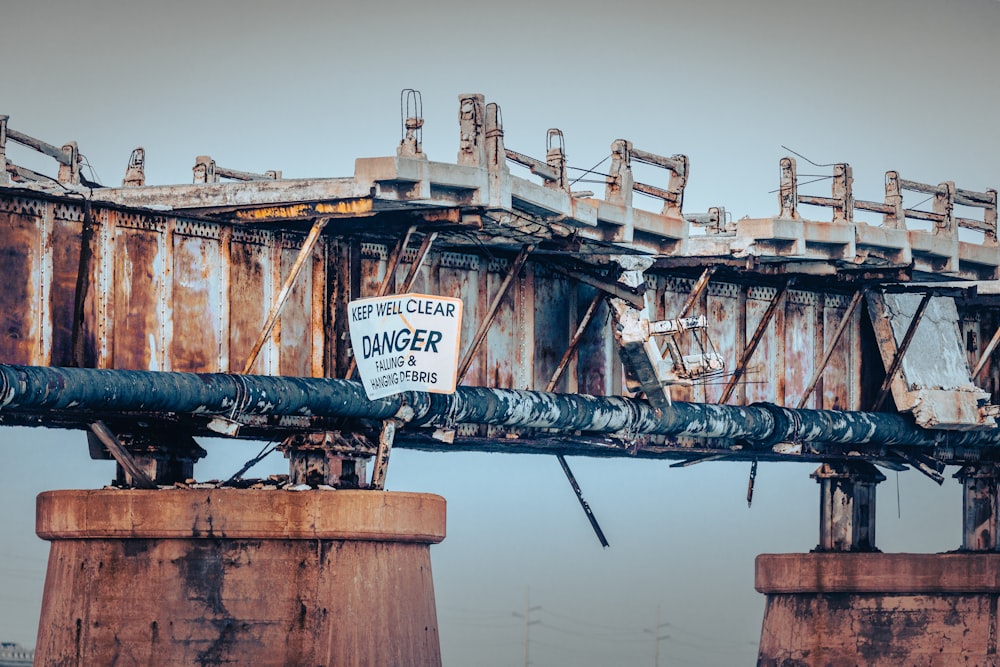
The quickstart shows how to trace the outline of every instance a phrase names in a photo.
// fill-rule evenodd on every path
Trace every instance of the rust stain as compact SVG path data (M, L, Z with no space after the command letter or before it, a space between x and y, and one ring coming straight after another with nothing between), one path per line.
M115 312L114 319L113 359L115 368L144 370L159 367L161 330L160 309L160 294L165 276L157 269L159 249L158 233L144 233L138 230L120 228L118 232L114 287Z
M174 242L174 266L172 294L173 334L170 343L171 366L174 370L192 372L214 372L224 370L218 367L219 330L218 332L219 312L222 306L219 281L221 267L218 242L212 239L177 236Z
M359 216L373 211L373 202L371 198L358 198L330 202L306 203L263 207L239 210L232 214L234 218L240 221L255 222L285 219L299 219L318 216Z
M0 291L0 355L6 360L28 364L34 363L46 364L48 360L38 359L36 353L36 339L38 335L36 328L37 273L40 269L37 253L33 249L38 248L37 219L19 215L10 215L0 229L0 262L5 288Z
M267 259L268 254L266 246L234 241L231 246L230 283L229 299L230 303L230 370L240 370L247 359L266 317L266 296L265 287ZM263 353L254 370L259 373L263 366Z

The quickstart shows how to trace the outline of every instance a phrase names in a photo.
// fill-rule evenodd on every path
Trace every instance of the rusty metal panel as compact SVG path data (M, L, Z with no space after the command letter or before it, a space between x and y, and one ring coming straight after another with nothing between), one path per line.
M851 377L849 359L853 342L858 339L854 331L857 325L852 322L837 343L822 376L822 403L819 407L823 409L845 410L850 404L850 393L848 389L848 383ZM823 330L824 330L823 349L827 349L833 342L832 337L839 323L844 316L849 303L848 298L838 295L827 295L825 299Z
M656 317L665 318L671 318L676 316L680 311L684 303L694 286L695 280L677 278L668 278L665 282L662 292L662 299L656 299L662 307L657 309L661 312ZM674 385L670 387L670 393L672 400L685 401L698 401L703 395L702 388L697 386ZM702 314L700 310L700 304L695 304L691 311L692 316ZM663 349L662 342L658 346Z
M576 360L577 373L577 391L581 393L601 396L614 394L614 377L620 377L621 371L615 364L614 344L609 331L610 325L610 311L606 300L601 301L591 323L584 332L579 344ZM593 297L596 289L580 283L576 288L577 304L588 303Z
M82 229L82 211L79 207L57 206L54 212L51 236L52 274L49 298L52 326L51 365L65 366L72 364L72 333L77 276L79 271ZM93 332L95 293L98 289L94 265L86 278L88 282L88 303L90 307L83 321L84 327L81 333L85 340L83 365L94 365L96 361L95 336Z
M533 304L536 298L535 279L537 264L530 262L524 265L519 277L516 277L508 298L513 307L514 327L512 334L514 338L515 348L513 388L524 389L531 388L535 358L533 316Z
M533 375L530 389L544 390L566 350L573 332L570 327L570 312L574 305L573 295L566 279L537 264L531 264L536 284L544 284L544 288L535 290L534 302L523 311L526 316L530 315L533 321L527 324L533 328L534 345L533 350ZM569 378L570 373L564 373L555 391L566 391L576 383ZM586 308L586 303L581 308Z
M463 302L463 317L461 325L460 342L460 354L470 345L477 328L480 309L485 309L486 305L481 304L479 298L479 286L482 260L477 255L443 252L438 263L438 279L439 289L442 296L461 298ZM480 362L482 355L476 355L470 366L463 384L471 386L482 386L484 382L483 366Z
M360 277L360 294L356 295L352 294L351 299L372 297L377 295L388 264L388 255L391 249L382 244L368 243L360 243L361 256ZM396 278L397 284L401 279L401 275L405 277L405 273L401 274L397 266ZM394 289L394 284L390 282L390 292Z
M32 364L45 364L49 361L38 356L41 323L38 313L41 296L41 281L42 265L40 235L43 207L39 202L26 202L20 207L15 200L12 207L19 212L9 211L0 214L3 227L0 236L0 271L5 283L5 289L0 290L0 357L9 363Z
M229 276L229 371L240 372L248 358L266 318L273 290L271 273L270 245L274 236L268 232L236 230L233 234L229 248L230 255ZM269 366L272 353L272 345L265 345L253 369L252 373L264 373Z
M515 388L515 365L519 356L518 351L516 305L519 280L515 280L515 284L501 303L486 338L486 369L485 386ZM511 260L493 258L487 264L487 303L493 299L511 266Z
M731 372L739 356L739 352L737 343L739 324L738 312L740 308L739 289L737 285L729 283L710 283L706 290L707 302L708 335L715 347L726 363L725 373ZM718 403L724 389L727 375L719 377L710 377L705 384L705 401L709 403Z
M283 307L279 321L272 337L278 348L278 364L277 373L288 376L310 376L312 369L312 305L311 301L313 275L311 271L303 271L299 275ZM280 274L282 284L287 277L305 240L305 235L286 233L280 234Z
M219 226L205 223L178 222L173 237L173 284L171 293L173 322L170 344L170 365L173 370L192 372L222 372L222 325L224 318L224 290L223 277L225 270L222 261Z
M816 357L817 296L814 292L789 291L785 309L784 342L785 391L781 403L793 405L800 399L815 369Z
M311 270L311 289L309 294L311 319L310 325L311 335L311 342L310 375L314 377L322 377L326 375L326 363L325 359L326 339L325 331L327 275L326 271L328 244L326 240L321 238L316 245L312 253Z
M165 351L163 290L165 281L170 279L167 271L163 237L166 232L166 224L160 219L115 211L109 218L115 231L114 254L112 355L114 368L122 369L163 370Z
M746 399L747 404L764 401L775 402L777 382L773 372L775 368L775 322L771 320L754 354L749 361L745 375ZM753 335L770 303L778 292L775 288L754 286L749 289L746 304L746 335L748 339Z

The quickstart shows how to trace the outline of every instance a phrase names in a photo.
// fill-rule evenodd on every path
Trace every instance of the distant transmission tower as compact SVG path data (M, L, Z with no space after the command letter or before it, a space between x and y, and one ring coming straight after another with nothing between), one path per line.
M540 610L542 606L530 606L530 600L529 587L525 586L525 604L524 613L513 612L514 617L524 618L525 623L524 628L524 667L529 667L530 663L530 626L541 623L541 620L531 620L531 613Z

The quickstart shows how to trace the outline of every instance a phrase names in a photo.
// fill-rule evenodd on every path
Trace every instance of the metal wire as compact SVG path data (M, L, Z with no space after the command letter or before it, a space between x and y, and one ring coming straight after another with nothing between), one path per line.
M570 186L574 185L579 181L587 174L598 174L607 177L607 174L600 174L594 171L595 169L603 164L611 158L610 154L604 158L589 169L581 170L585 172L581 176L574 180L570 182ZM579 168L571 167L566 167L569 169L580 170Z

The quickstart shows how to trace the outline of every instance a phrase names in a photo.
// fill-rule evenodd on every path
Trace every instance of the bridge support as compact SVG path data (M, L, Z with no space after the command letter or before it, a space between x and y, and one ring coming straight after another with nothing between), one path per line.
M445 502L441 497L426 494L315 490L161 489L147 490L53 491L38 496L37 533L52 542L37 641L36 665L134 665L162 664L191 665L441 665L428 545L444 538Z
M878 554L874 541L874 490L881 475L876 470L823 465L814 476L821 484L821 532L819 548L810 554L762 554L756 560L756 589L767 596L758 660L759 667L855 666L882 667L905 665L924 667L951 665L998 665L997 643L998 603L1000 596L1000 553L996 552L997 465L963 469L958 476L965 486L965 532L962 552L939 554Z

